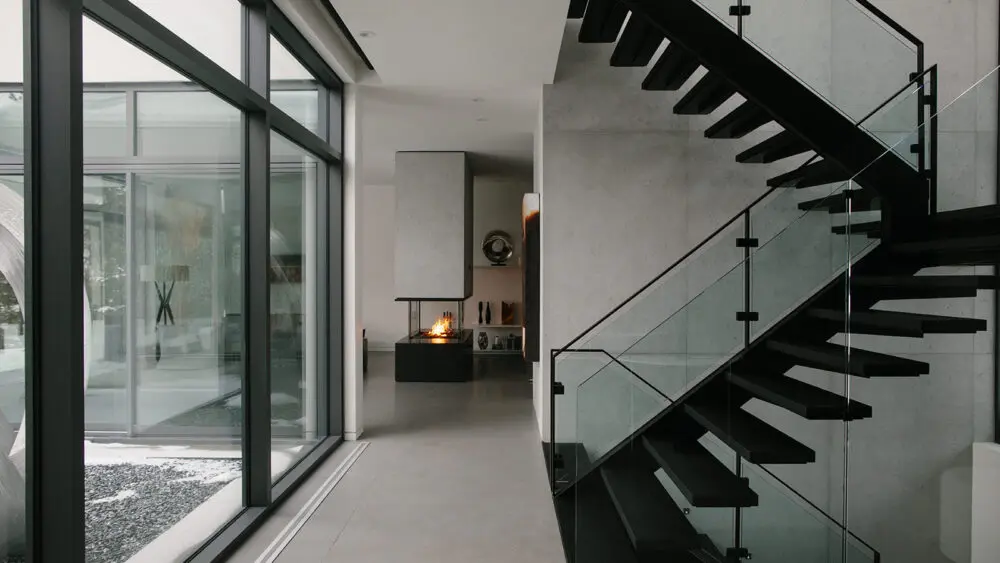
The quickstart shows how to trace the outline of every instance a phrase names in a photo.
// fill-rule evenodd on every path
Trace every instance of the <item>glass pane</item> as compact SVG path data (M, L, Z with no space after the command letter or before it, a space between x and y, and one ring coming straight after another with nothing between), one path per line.
M137 93L137 132L138 154L142 156L163 157L188 157L200 160L215 160L223 158L234 162L238 160L241 148L241 115L225 102L209 92L188 90L184 91L164 91L156 92L144 91Z
M24 151L24 132L23 128L24 108L23 94L19 87L16 91L8 90L0 92L0 158L7 157L23 157Z
M237 0L213 0L207 2L203 0L129 0L134 4L171 31L230 73L237 77L241 75L242 4Z
M802 190L788 190L781 200L790 203L784 208L799 216L787 226L775 232L775 206L751 212L751 221L756 237L756 229L763 230L760 247L753 252L750 259L752 307L759 315L759 320L751 324L751 339L756 338L788 312L833 279L837 273L846 268L849 258L855 258L878 244L878 239L869 239L866 233L843 235L834 230L844 220L821 204L805 212L790 204L816 197L837 200L852 184L848 182L832 187L822 187L812 193L802 194ZM861 217L854 217L851 221L858 222Z
M575 463L577 475L620 443L623 438L631 435L634 431L661 411L668 403L667 399L620 364L610 361L607 365L576 388L575 443L579 444Z
M909 81L909 74L917 71L916 47L898 36L869 12L847 0L801 0L793 3L782 0L754 0L751 15L743 19L744 38L773 59L800 80L857 122ZM918 109L914 99L911 104L913 116L917 115Z
M750 488L758 495L758 506L743 509L741 518L743 543L755 561L793 561L807 563L827 563L844 561L844 536L846 532L831 518L810 505L808 501L786 486L769 471L761 466L743 462L743 476L748 479ZM846 560L852 563L873 563L878 560L873 550L849 535Z
M318 83L309 72L275 37L271 36L270 41L270 99L273 104L304 126L320 136L324 135L319 123L319 110L320 100Z
M85 92L83 99L84 123L84 157L123 156L127 154L127 135L125 94L121 92ZM0 160L4 157L13 157L22 158L24 153L24 141L23 118L24 105L22 91L18 90L0 91Z
M131 172L88 157L122 153L103 145L117 144L120 116L124 116L124 94L102 92L87 106L103 120L101 134L89 136L85 167L114 172L85 176L82 244L86 290L85 335L87 561L183 560L241 510L241 395L243 186L239 169L241 112L193 84L170 84L175 91L145 92L136 96L140 154L161 157L158 165ZM87 21L84 36L85 81L133 80L139 71L152 80L177 80L169 69L95 23ZM184 15L211 13L217 8L213 5Z
M744 323L737 320L736 313L743 310L745 298L745 276L743 263L739 263L714 283L693 298L679 311L672 315L619 357L623 363L661 392L674 400L707 375L726 362L731 355L744 345Z
M128 430L127 408L128 370L126 350L127 262L128 258L126 226L127 198L125 174L84 176L83 252L85 287L90 313L87 386L85 398L85 423L87 431Z
M271 320L272 476L276 478L281 475L316 444L323 433L320 425L325 415L325 404L317 376L316 361L317 329L316 316L317 262L317 204L318 177L324 169L319 161L303 149L293 145L299 155L294 159L272 157L270 209L271 218L270 247L271 258L270 303ZM283 138L272 132L272 146Z
M736 239L743 236L743 222L739 220L726 228L690 257L682 262L606 322L591 336L578 343L575 347L603 349L617 355L629 349L666 319L682 308L687 303L742 261L744 256L743 250L735 246Z
M24 327L25 301L24 220L25 214L23 169L13 168L0 177L0 451L0 561L8 562L26 561L27 494L25 464L28 433L25 418L26 375ZM0 28L0 83L15 85L12 92L0 92L0 160L21 156L23 144L22 98L18 92L23 81L23 2L0 2Z
M901 142L909 137L922 121L921 113L915 110L920 107L917 102L921 93L932 94L931 75L928 73L905 88L861 123L862 127L889 147L901 158L917 170L919 163L919 151L915 152L910 147L915 143Z

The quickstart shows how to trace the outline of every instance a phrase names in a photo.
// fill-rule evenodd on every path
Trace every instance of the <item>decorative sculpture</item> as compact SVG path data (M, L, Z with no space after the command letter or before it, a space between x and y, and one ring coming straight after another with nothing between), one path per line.
M25 519L25 485L26 421L23 415L17 434L7 421L6 416L0 412L0 453L8 453L0 456L0 553L23 555L26 540ZM4 184L0 183L0 272L12 288L22 313L25 309L24 202L22 197ZM83 305L83 383L85 392L89 376L91 320L89 300L84 286Z
M487 259L495 266L501 266L506 264L513 254L514 248L512 237L507 232L500 230L491 230L485 236L482 245L482 250Z

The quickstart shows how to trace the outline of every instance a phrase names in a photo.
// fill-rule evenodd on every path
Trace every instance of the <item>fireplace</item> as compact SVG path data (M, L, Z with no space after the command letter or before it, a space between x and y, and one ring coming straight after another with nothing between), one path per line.
M395 344L395 379L401 382L459 382L472 380L472 331L464 328L464 302L459 300L397 299L408 304L408 334Z

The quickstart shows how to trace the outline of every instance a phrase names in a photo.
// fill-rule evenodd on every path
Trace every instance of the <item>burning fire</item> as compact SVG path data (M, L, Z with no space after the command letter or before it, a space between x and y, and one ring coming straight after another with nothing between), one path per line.
M446 318L439 318L427 332L428 335L434 337L444 337L449 335L450 331L450 319Z

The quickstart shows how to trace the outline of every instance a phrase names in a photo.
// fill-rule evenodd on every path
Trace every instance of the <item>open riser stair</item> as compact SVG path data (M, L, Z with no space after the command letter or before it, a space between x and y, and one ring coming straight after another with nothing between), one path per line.
M845 250L853 261L848 273L832 268L826 280L762 332L746 332L744 347L670 398L641 376L645 371L625 355L609 365L632 375L647 389L635 395L661 401L658 412L629 422L629 434L595 456L578 442L552 444L554 499L569 562L735 562L753 559L752 549L707 535L688 517L693 509L743 511L742 519L753 518L766 497L743 471L752 465L771 476L765 465L802 466L816 462L815 446L792 437L792 433L753 414L746 404L756 401L803 421L876 421L880 412L843 386L839 390L800 380L792 370L807 368L842 380L871 379L897 386L932 374L929 363L843 342L844 333L913 340L935 335L971 335L989 328L983 319L894 310L895 302L970 298L1000 288L996 275L929 275L924 268L994 264L1000 252L1000 205L929 213L930 175L922 159L919 167L886 145L752 46L695 0L572 0L568 17L580 20L579 41L587 43L614 43L610 66L649 68L639 88L672 97L674 114L713 116L704 137L728 141L771 131L732 155L736 162L750 166L773 165L784 171L767 180L767 187L799 194L793 209L841 222L825 229L827 237L864 245L864 251ZM750 260L768 240L759 240L749 226L737 244ZM853 535L847 543L860 545L866 561L879 562L878 552ZM805 499L776 479L766 479L788 498ZM735 319L752 327L759 313L738 310ZM832 518L828 525L846 538L851 535ZM817 509L815 514L787 515L791 518L829 517ZM791 266L787 277L799 275Z

